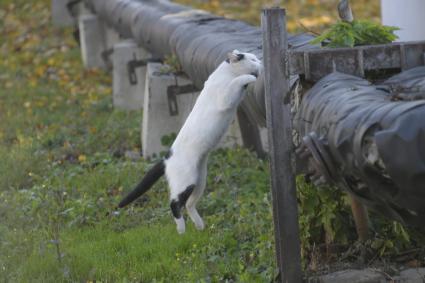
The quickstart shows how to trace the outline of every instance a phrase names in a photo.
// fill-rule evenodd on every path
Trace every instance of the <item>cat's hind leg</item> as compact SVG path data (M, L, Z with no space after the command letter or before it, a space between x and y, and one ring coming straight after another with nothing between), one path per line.
M187 158L185 152L179 155L179 151L176 151L166 162L165 174L170 188L170 207L175 221L177 225L177 230L180 234L185 232L185 223L182 210L186 205L189 198L196 190L199 178L199 169L198 162L193 159Z
M182 209L186 204L189 198L193 192L195 188L195 184L188 186L184 191L178 194L176 198L172 199L171 198L170 207L175 221L177 226L177 230L179 234L181 234L185 232L185 223L184 218L182 214Z
M196 208L196 204L197 204L205 189L207 177L207 158L204 158L200 165L200 172L199 176L198 183L193 192L190 196L186 204L186 208L189 216L195 225L195 226L198 230L202 230L206 227Z

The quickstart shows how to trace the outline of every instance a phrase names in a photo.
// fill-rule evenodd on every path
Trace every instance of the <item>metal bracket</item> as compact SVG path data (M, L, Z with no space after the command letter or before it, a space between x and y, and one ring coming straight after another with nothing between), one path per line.
M180 86L176 85L170 86L167 88L167 94L169 110L170 116L174 116L178 115L178 111L177 96L178 95L196 92L198 90L196 86L192 84L188 84Z
M146 66L147 64L150 60L146 59L142 60L137 60L135 57L134 59L128 62L127 64L127 68L129 79L130 84L133 85L137 84L138 83L137 76L135 72L135 69L139 67Z
M106 64L111 64L110 56L113 54L113 48L108 48L110 49L103 50L101 53L101 57Z
M336 170L335 166L330 156L323 143L323 140L319 138L316 132L312 132L303 137L303 146L299 150L298 154L301 159L308 157L312 157L311 159L314 170L312 180L315 185L320 185L326 182L330 183L334 183L336 180L335 174Z

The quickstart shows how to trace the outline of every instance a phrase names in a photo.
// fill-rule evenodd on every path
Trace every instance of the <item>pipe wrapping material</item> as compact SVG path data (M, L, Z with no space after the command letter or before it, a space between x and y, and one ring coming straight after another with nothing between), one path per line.
M425 67L417 67L395 76L380 85L373 85L364 79L340 73L332 73L321 80L305 94L295 120L295 126L303 140L304 151L312 154L308 156L312 168L311 173L319 175L329 181L342 187L371 207L397 220L414 225L423 225L425 213Z
M245 52L253 53L262 60L262 38L261 29L250 25L241 21L223 18L200 10L196 10L171 2L159 0L85 0L86 5L108 25L114 28L123 38L132 37L142 46L158 58L163 58L168 55L176 55L184 71L198 88L202 88L206 79L225 58L227 53L235 49ZM250 117L261 125L265 126L265 110L263 80L260 78L255 86L251 86L248 90L248 94L241 107L247 111ZM288 36L289 47L293 49L309 49L318 47L309 44L313 37L305 34Z

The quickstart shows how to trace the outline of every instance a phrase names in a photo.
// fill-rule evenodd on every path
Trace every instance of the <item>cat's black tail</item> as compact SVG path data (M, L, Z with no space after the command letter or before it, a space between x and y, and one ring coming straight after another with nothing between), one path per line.
M165 172L165 167L164 160L161 160L152 167L147 173L141 181L135 188L135 189L128 194L119 204L118 207L121 208L127 205L139 197L150 189L154 184Z

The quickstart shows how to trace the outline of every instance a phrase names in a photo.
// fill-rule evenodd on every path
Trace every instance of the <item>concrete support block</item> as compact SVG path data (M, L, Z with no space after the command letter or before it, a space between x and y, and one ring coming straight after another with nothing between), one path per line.
M87 14L80 17L79 18L80 41L83 63L86 68L96 68L107 69L107 62L103 58L102 54L106 49L105 37L103 24L97 15Z
M216 147L217 148L233 148L236 146L241 146L243 145L243 141L238 120L236 117L230 126L226 134L223 137L220 142Z
M54 25L59 27L72 26L76 24L76 21L72 16L67 6L69 2L69 0L52 0L51 5L51 11L52 21Z
M91 13L86 6L84 1L77 2L70 0L52 0L51 5L51 9L52 21L54 25L60 27L73 26L77 25L79 16L80 17Z
M164 69L164 65L157 63L148 63L146 76L143 118L142 125L142 150L144 158L150 158L168 149L168 147L162 145L161 140L163 136L169 135L174 133L178 133L185 119L191 110L191 106L194 104L199 92L190 93L177 96L178 114L174 116L170 115L167 93L167 87L175 85L188 85L193 83L189 79L183 76L178 76L171 74L162 73L162 69Z
M264 152L269 152L268 135L268 131L266 127L260 127L259 129L261 141Z
M121 38L119 34L114 28L109 26L103 23L102 28L103 26L103 30L105 45L105 50L102 54L102 59L104 60L106 67L108 70L112 70L113 66L113 54L116 43L117 44L121 42Z
M106 49L113 49L115 45L116 44L120 42L121 40L119 33L113 28L106 25L104 25L104 29L105 45Z
M72 7L71 8L71 14L74 18L75 20L75 24L77 24L79 18L85 15L89 15L93 13L87 8L87 7L84 1L80 1Z
M135 41L131 40L126 40L114 45L112 54L113 70L113 104L115 108L126 110L137 110L143 108L143 104L145 88L146 70L146 65L140 64L150 58L150 54L145 50L137 45Z
M187 77L178 75L163 73L164 65L157 63L148 63L146 76L144 106L142 128L142 139L143 157L149 158L167 150L168 147L162 145L161 140L163 137L174 133L177 134L191 111L200 92L196 92L181 94L176 96L178 111L177 115L170 115L169 104L167 93L167 87L176 85L181 86L193 84ZM242 145L242 139L238 123L235 119L229 130L223 138L218 147L233 147L236 145Z

